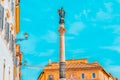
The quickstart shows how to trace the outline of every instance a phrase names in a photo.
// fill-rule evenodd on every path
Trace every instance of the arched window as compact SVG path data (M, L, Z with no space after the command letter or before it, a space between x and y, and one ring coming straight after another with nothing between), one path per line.
M96 78L96 74L94 73L92 73L92 78Z
M53 80L53 75L49 75L48 78L48 80Z
M83 72L81 76L82 76L82 80L83 79L85 78L85 74Z

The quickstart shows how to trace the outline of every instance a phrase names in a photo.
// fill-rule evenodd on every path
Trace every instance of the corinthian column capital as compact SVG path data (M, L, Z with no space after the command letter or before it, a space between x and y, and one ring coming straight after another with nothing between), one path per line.
M66 32L66 30L64 27L60 27L58 30L61 36L65 34L64 33Z

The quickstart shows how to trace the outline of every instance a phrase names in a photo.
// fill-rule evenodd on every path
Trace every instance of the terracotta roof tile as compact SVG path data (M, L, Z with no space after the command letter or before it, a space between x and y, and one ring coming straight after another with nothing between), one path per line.
M67 63L67 60L66 62L66 69L73 68L81 68L79 69L88 68L100 68L101 67L98 63L94 62L96 63L85 63L77 62L73 62L69 63L71 62ZM59 69L59 63L51 63L51 65L44 66L46 67L43 69Z

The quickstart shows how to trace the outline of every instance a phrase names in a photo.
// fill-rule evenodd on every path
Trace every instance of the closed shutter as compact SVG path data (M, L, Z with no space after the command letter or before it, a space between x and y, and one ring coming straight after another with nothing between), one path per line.
M12 51L14 55L14 47L15 41L13 35L11 34L11 30L10 32L10 39L9 37L10 41L9 45L10 43L10 47L11 53Z
M14 54L14 45L15 41L13 35L12 36L12 51Z
M3 28L4 15L4 9L0 3L0 30L4 29Z
M10 44L9 42L11 52L12 50L12 39L11 30L10 33L9 38L10 42L9 40Z
M85 78L85 74L83 72L82 74L82 79L84 79Z
M18 58L17 60L16 56L14 56L14 64L17 68L18 64Z
M12 0L11 4L11 8L12 6L11 11L12 11L12 15L14 15L14 4Z
M6 34L5 38L8 44L9 40L9 23L7 21L6 26L5 34Z

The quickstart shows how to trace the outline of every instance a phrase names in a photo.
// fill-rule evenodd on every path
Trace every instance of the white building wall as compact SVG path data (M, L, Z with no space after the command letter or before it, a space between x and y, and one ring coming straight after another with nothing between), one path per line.
M14 77L14 66L13 62L14 64L13 59L13 53L10 51L9 46L10 48L9 44L10 45L8 41L8 44L4 38L5 36L5 31L6 27L5 29L6 23L7 21L10 25L9 29L10 28L11 31L11 24L13 28L13 30L11 32L12 35L14 35L14 40L16 36L15 35L15 0L4 0L4 2L1 1L3 0L0 0L0 4L4 7L4 16L3 29L0 33L0 80L14 80L13 75ZM14 7L13 11L14 9L14 15L11 9L12 7L11 1L12 2L14 3L13 7ZM8 17L6 21L5 20L6 16L7 18L6 14L8 11L9 13L9 19ZM4 62L5 64L5 73L4 70ZM5 77L5 79L2 78ZM5 59L5 63L4 61ZM15 45L14 46L15 48Z
M9 51L6 45L5 44L4 40L2 38L0 34L0 80L3 80L3 73L4 61L5 59L5 76L4 74L5 80L12 80L13 80L13 59L12 55ZM9 67L10 69L10 79L9 78Z

